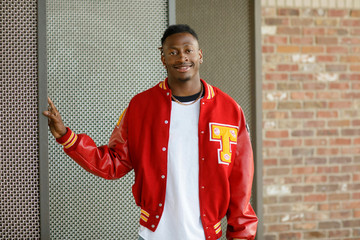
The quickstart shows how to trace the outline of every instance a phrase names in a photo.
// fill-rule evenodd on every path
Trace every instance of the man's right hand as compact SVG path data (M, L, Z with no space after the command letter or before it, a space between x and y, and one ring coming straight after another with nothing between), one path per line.
M59 138L65 135L67 131L67 130L61 118L61 116L60 114L53 103L49 97L48 98L48 105L49 103L48 111L44 111L43 114L44 115L48 118L48 123L50 130L52 134L55 138Z

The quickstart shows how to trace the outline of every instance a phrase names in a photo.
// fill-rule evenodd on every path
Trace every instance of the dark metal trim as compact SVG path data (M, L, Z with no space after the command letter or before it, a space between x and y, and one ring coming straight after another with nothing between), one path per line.
M262 172L263 168L262 149L262 64L261 31L261 0L254 0L254 23L255 53L254 63L255 69L255 107L256 115L255 140L256 142L254 151L255 159L255 174L254 183L256 196L255 201L255 208L258 219L259 219L257 231L257 235L256 239L263 239L263 185Z
M38 16L38 98L39 138L39 175L40 181L40 235L41 239L50 239L50 229L49 225L50 221L49 212L49 182L48 149L48 133L47 118L42 115L42 112L47 109L47 65L46 42L46 0L37 0Z
M176 0L168 0L168 23L169 25L173 25L176 24Z

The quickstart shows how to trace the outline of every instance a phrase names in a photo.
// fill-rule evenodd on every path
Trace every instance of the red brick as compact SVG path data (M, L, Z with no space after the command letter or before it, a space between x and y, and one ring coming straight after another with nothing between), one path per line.
M302 142L302 140L300 139L294 139L290 140L288 139L286 140L280 140L279 145L281 147L288 147L301 146Z
M354 90L359 90L360 88L360 83L352 83L352 87L350 87Z
M280 8L278 9L277 10L277 15L280 16L299 16L299 9L291 8Z
M328 140L319 138L317 139L307 139L303 140L305 141L305 146L322 146L327 145L327 141Z
M307 202L322 202L327 200L327 198L326 194L313 194L305 196L304 197L304 201ZM310 220L312 219L307 219ZM315 220L314 218L313 220Z
M316 188L316 192L335 192L339 190L339 185L337 184L328 184L324 185L317 185Z
M329 160L331 165L332 164L344 164L352 162L352 159L350 157L346 157L342 156L344 157L331 157Z
M292 174L311 174L315 172L315 167L296 167L292 168Z
M269 159L263 159L263 162L264 166L274 166L278 165L278 160L276 158L273 158Z
M323 18L317 18L316 20L315 18L314 24L315 22L315 26L321 26L330 27L334 27L338 26L338 21L337 19Z
M351 56L341 56L340 61L343 62L353 63L356 62L360 62L360 56L353 56L349 55Z
M360 25L360 20L348 19L345 19L341 20L341 26L350 27L359 27Z
M317 37L316 39L316 43L319 44L328 45L332 44L334 45L338 43L338 38L334 37Z
M268 80L279 81L277 80L283 81L288 80L288 74L284 73L266 73L265 75L265 79Z
M301 87L302 86L298 83L278 83L277 85L277 89L280 90L299 90Z
M299 137L314 136L314 131L312 130L293 130L291 134L291 136L295 137Z
M325 127L325 121L321 121L315 120L313 121L307 121L304 123L304 127L307 128L321 128Z
M360 219L355 219L351 220L347 220L343 221L343 226L346 228L356 228L360 226ZM357 206L360 206L360 202L357 202ZM356 205L355 206L356 208Z
M291 112L291 117L293 118L302 119L307 118L305 119L312 118L313 118L315 114L313 113L315 112L301 111L299 112Z
M350 145L351 143L351 139L345 138L347 139L336 138L338 139L330 139L330 145Z
M356 155L360 154L360 148L356 146L356 147L341 148L341 154L348 155Z
M277 67L277 71L298 71L299 68L297 64L278 64Z
M329 236L331 239L340 238L349 237L350 235L350 231L348 230L331 230L333 231L329 231Z
M290 76L290 80L295 81L310 81L314 80L314 74L296 73L291 73Z
M339 171L339 166L330 166L332 167L324 166L319 166L317 169L317 173L338 173Z
M317 227L317 223L311 222L303 222L301 223L294 223L293 228L296 230L309 230L316 229ZM302 237L298 238L296 239L302 239L300 238Z
M351 71L360 71L360 65L351 65L350 68Z
M284 159L280 159L280 165L302 165L303 163L302 158L282 158Z
M346 173L353 173L360 172L360 165L346 165L341 167L341 172Z
M274 102L263 102L262 104L262 108L265 110L275 109L276 107L276 103Z
M333 9L329 9L328 12L328 16L331 17L343 17L348 16L349 12L348 14L348 10L341 10Z
M305 53L323 53L325 49L324 48L323 46L302 46L302 51L300 52Z
M317 131L317 136L338 136L339 134L338 129L321 129Z
M314 21L313 20L312 18L294 18L292 19L291 20L291 25L296 26L307 26L312 25Z
M331 120L333 121L329 121L328 124L329 127L343 127L350 126L350 120Z
M327 108L327 102L323 101L305 101L303 104L303 108L306 109L322 108Z
M336 102L329 102L329 108L343 109L344 108L351 108L352 106L352 102L348 101L338 101Z
M322 229L328 229L339 228L341 227L341 223L337 221L327 221L325 222L319 222L319 228Z
M342 207L345 209L359 209L360 205L360 201L355 201L351 202L344 202L342 203ZM349 227L353 226L352 223L353 222L350 222L347 224L344 223L344 227ZM357 226L360 226L360 219L357 220L359 224L355 225Z
M339 149L327 148L318 148L317 150L317 154L320 155L338 155L339 153Z
M300 28L298 27L286 27L278 26L277 28L277 32L275 32L279 35L300 35L301 33Z
M268 25L276 25L274 26L281 25L285 25L285 26L289 25L289 19L287 18L265 18L265 24Z
M324 83L319 83L313 82L315 83L304 83L303 85L303 89L306 90L321 90L326 88L326 84Z
M279 236L279 240L296 240L301 239L302 233L300 232L291 232L287 233L280 233Z
M323 183L327 181L327 176L323 175L316 175L312 176L305 176L305 183L312 183L310 184L317 183Z
M276 8L268 7L262 7L261 12L262 12L262 16L276 16Z
M292 92L291 95L291 99L298 100L302 100L313 99L315 94L312 92Z
M321 35L325 35L325 28L303 28L303 35L310 35L314 36Z
M337 60L337 56L327 55L320 56L322 55L318 56L316 56L316 61L319 62L336 62Z
M284 181L283 179L284 184L288 184L301 183L302 181L302 177L300 176L296 177L284 177Z
M345 99L353 99L360 98L360 92L344 92L346 93L342 93L342 98Z
M329 201L338 201L349 200L350 198L350 194L348 193L332 193L334 194L329 194Z
M356 45L360 44L360 38L355 38L357 37L351 38L347 38L343 37L341 43L344 44L356 44Z
M337 118L338 116L338 112L336 111L318 111L316 117L319 118Z
M357 29L351 29L350 34L355 36L359 36L360 34L360 28L355 28Z
M290 169L288 168L269 168L265 171L267 176L280 175L285 175L290 173Z
M346 28L327 28L326 31L326 35L333 36L343 36L348 35L349 32L348 31Z
M293 44L305 45L308 44L313 44L314 40L313 41L313 37L291 37L290 39L290 43Z
M289 137L289 134L287 130L283 130L279 131L266 131L265 136L268 138L285 138Z
M292 186L291 188L291 192L294 193L306 193L313 192L314 188L314 186L310 185L306 185L302 186Z
M270 46L266 45L264 46L262 46L262 53L273 53L274 51L274 46Z
M354 73L350 73L352 74L340 74L339 76L339 80L347 80L360 81L360 74Z
M360 210L354 210L354 218L360 218Z
M307 156L313 156L314 154L314 149L308 148L293 148L292 151L292 156L302 156L300 157Z
M350 88L350 87L349 83L345 83L347 82L343 83L330 83L329 85L329 89L342 90L346 90Z
M280 53L295 53L300 52L300 47L298 46L290 46L292 45L285 46L281 46L281 45L277 47L277 52Z
M275 88L275 84L273 83L263 83L262 85L262 89L263 91L268 90L274 90Z
M354 138L354 145L359 145L360 143L360 138L356 138L355 140Z
M350 50L351 53L355 54L356 53L360 53L360 47L354 46L356 47L351 47Z
M270 141L264 140L263 142L263 146L266 147L276 147L277 143L276 141Z
M301 108L301 103L299 102L287 102L283 101L285 102L279 102L278 105L278 109L297 109Z
M288 37L286 36L280 36L274 35L276 36L266 36L264 39L264 43L277 44L281 45L288 44Z
M340 92L317 92L316 95L316 99L339 99L340 97Z
M347 67L347 65L333 64L329 64L327 65L326 66L326 71L331 72L337 72L346 71Z
M288 203L301 202L302 200L302 196L300 195L291 195L289 196L283 196L279 197L279 203Z
M288 112L284 112L274 111L275 112L270 112L266 113L266 118L269 119L285 119L289 118L289 116Z
M351 10L350 15L351 17L358 18L360 17L360 10Z
M341 132L342 135L345 136L359 136L360 134L360 129L342 129Z
M353 120L352 123L353 126L360 126L360 120Z
M275 225L268 225L267 228L267 232L280 232L289 231L290 229L290 225L288 224L277 224Z
M344 46L329 46L326 48L326 52L329 53L348 53L348 47Z
M335 203L329 203L319 204L319 210L322 211L337 210L341 208L340 204L337 202Z
M332 175L334 176L329 176L329 182L345 182L343 181L347 182L351 180L351 179L350 175Z

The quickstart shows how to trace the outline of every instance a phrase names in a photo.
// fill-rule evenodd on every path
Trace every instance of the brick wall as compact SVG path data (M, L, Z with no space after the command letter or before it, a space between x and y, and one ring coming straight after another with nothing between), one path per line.
M287 239L360 239L360 0L283 1L277 0L262 0L263 97L263 152L264 240ZM320 5L313 7L314 1ZM340 8L337 3L345 3ZM305 2L311 4L304 7Z

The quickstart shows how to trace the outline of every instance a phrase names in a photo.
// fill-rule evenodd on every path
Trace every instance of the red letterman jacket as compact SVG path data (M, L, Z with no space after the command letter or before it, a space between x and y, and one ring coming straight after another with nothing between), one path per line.
M135 96L121 116L110 138L108 145L97 147L92 139L84 134L77 135L68 128L66 135L56 140L63 145L66 153L87 171L106 179L115 179L120 178L134 168L135 174L135 182L131 189L137 205L141 207L140 224L153 231L157 228L162 214L165 198L167 171L167 153L171 108L171 92L166 79L154 87ZM201 80L205 90L205 95L201 100L198 130L199 134L199 195L201 219L206 239L220 239L222 232L220 220L226 215L228 223L227 230L227 238L254 239L258 220L249 202L251 193L253 174L253 158L251 145L243 113L238 104L230 97L217 88L212 86Z

